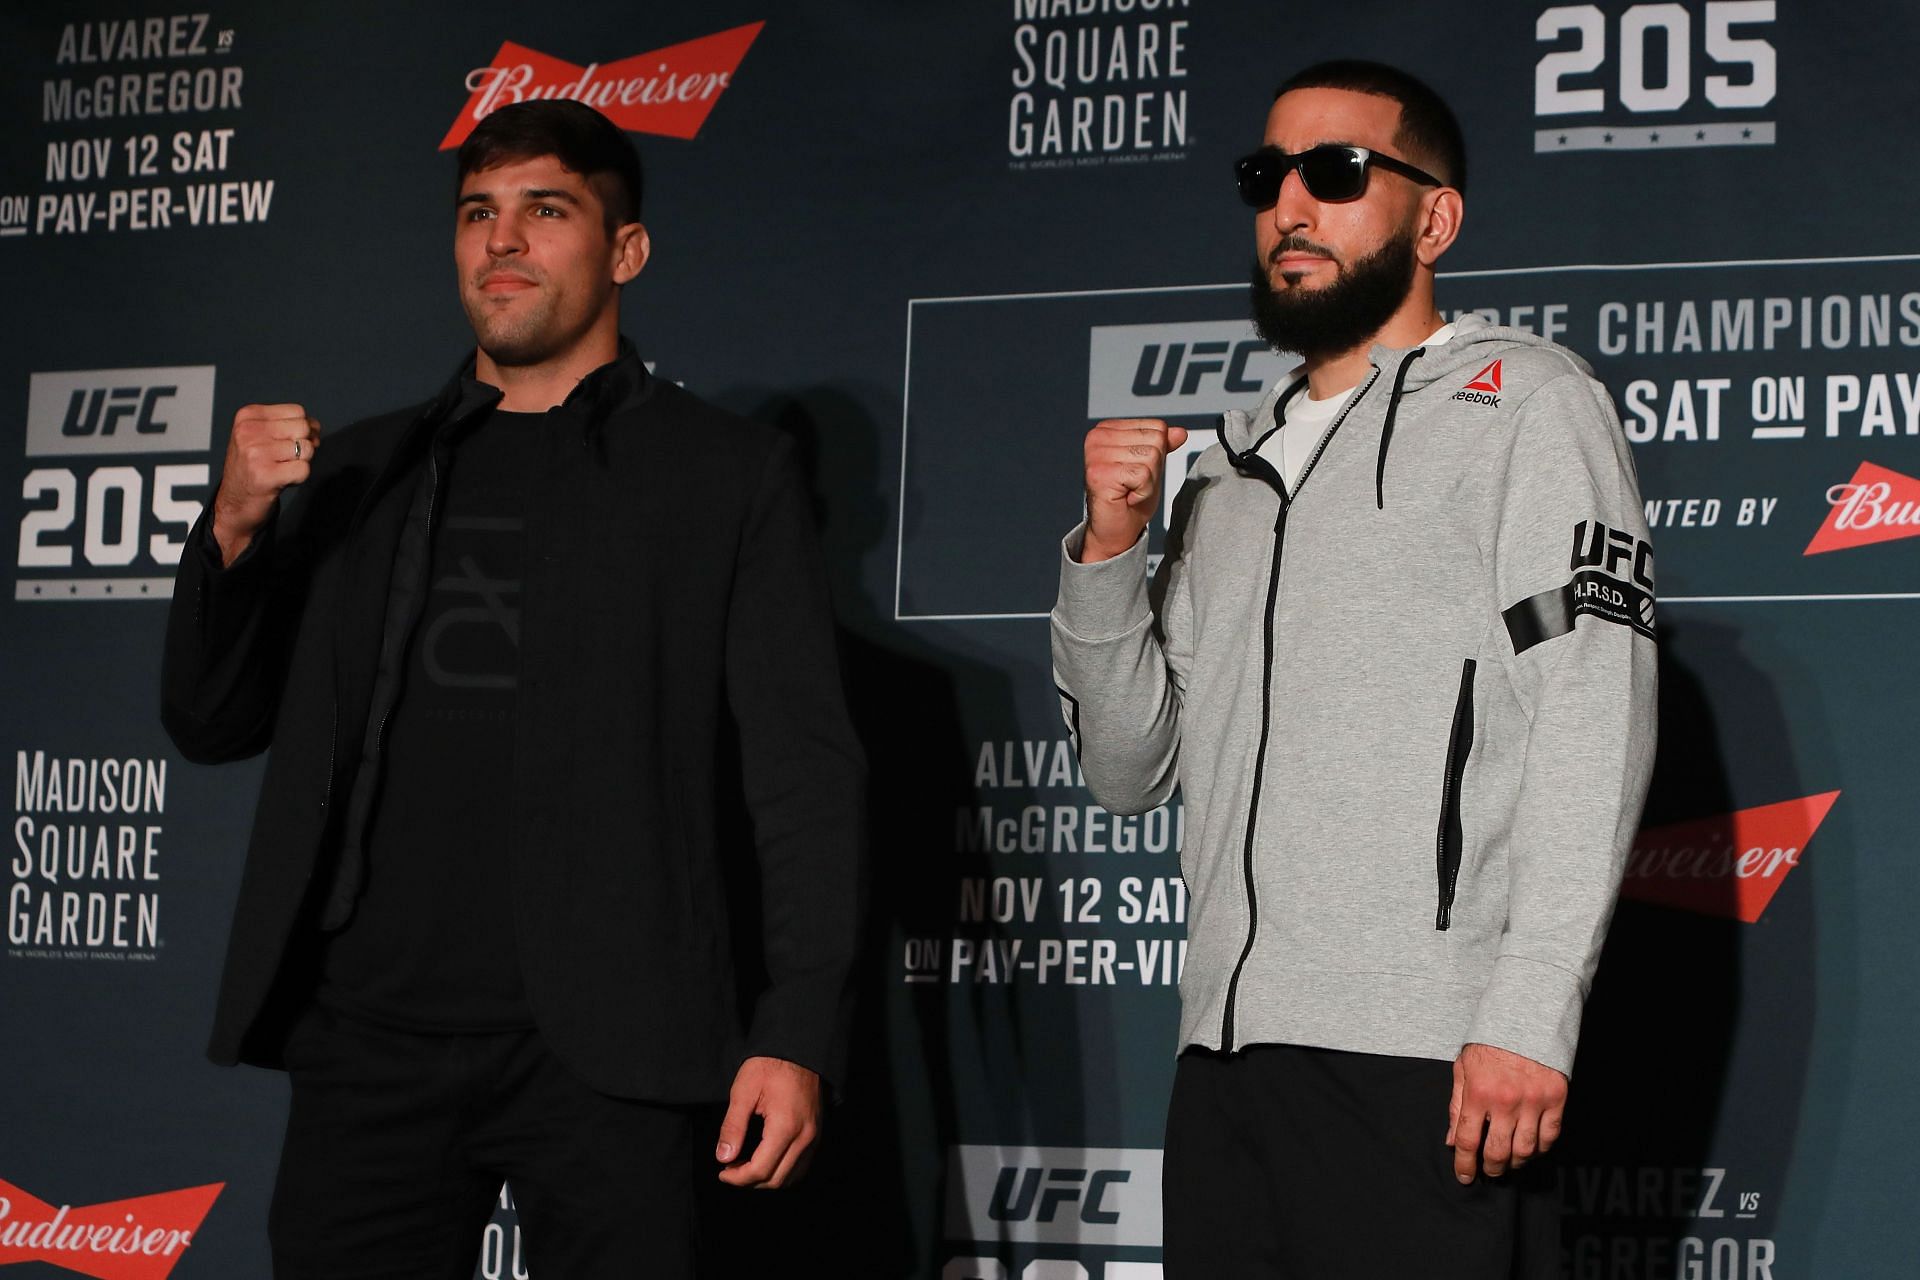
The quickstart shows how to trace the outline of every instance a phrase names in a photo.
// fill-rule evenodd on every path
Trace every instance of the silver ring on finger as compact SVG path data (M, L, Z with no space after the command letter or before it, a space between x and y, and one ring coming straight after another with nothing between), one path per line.
M296 440L292 443L294 451L293 456L294 460L300 460L302 455L303 442Z

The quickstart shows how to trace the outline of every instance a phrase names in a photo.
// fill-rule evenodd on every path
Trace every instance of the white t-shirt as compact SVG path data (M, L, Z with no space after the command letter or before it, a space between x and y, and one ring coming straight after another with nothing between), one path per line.
M1353 394L1354 386L1323 399L1312 398L1310 391L1298 395L1286 405L1284 426L1267 437L1257 452L1278 469L1290 494L1295 490L1300 475L1319 443ZM1454 335L1455 325L1449 322L1424 340L1422 347L1439 346ZM1289 382L1299 376L1299 369L1288 375Z

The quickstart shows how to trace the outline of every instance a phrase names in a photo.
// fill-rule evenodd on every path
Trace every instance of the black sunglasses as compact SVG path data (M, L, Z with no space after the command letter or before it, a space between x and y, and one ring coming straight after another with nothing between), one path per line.
M1243 202L1254 209L1266 209L1276 202L1287 174L1297 168L1306 191L1318 201L1336 202L1359 198L1366 188L1368 166L1378 166L1424 185L1445 186L1441 180L1414 166L1363 147L1337 144L1323 144L1292 155L1269 145L1235 162L1235 177Z

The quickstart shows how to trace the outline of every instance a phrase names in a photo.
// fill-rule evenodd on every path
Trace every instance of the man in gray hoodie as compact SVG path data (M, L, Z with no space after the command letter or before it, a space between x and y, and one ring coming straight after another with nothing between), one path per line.
M1192 894L1180 1045L1165 1151L1165 1263L1169 1276L1536 1277L1558 1274L1557 1200L1535 1159L1558 1139L1582 1008L1646 791L1655 741L1653 564L1631 455L1606 391L1572 352L1471 315L1444 325L1434 302L1434 268L1461 228L1466 156L1452 112L1422 83L1379 64L1340 62L1298 73L1275 96L1261 149L1238 163L1239 190L1255 214L1254 321L1273 346L1305 357L1251 415L1231 412L1177 497L1163 561L1149 578L1145 526L1159 504L1166 455L1187 433L1158 420L1102 421L1086 437L1087 520L1065 538L1052 637L1056 681L1089 787L1114 812L1145 812L1182 790L1187 816L1181 867Z

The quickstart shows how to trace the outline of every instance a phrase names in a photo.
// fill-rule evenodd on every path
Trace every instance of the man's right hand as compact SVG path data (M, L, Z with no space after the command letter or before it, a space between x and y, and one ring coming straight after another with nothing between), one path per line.
M220 486L213 500L212 532L225 565L230 565L242 554L268 518L282 489L306 481L319 444L320 424L298 404L245 405L236 414L224 462Z
M1093 564L1122 554L1135 544L1159 504L1167 452L1185 443L1188 432L1158 419L1118 419L1101 421L1087 434L1084 450L1087 499L1087 525L1079 562Z

